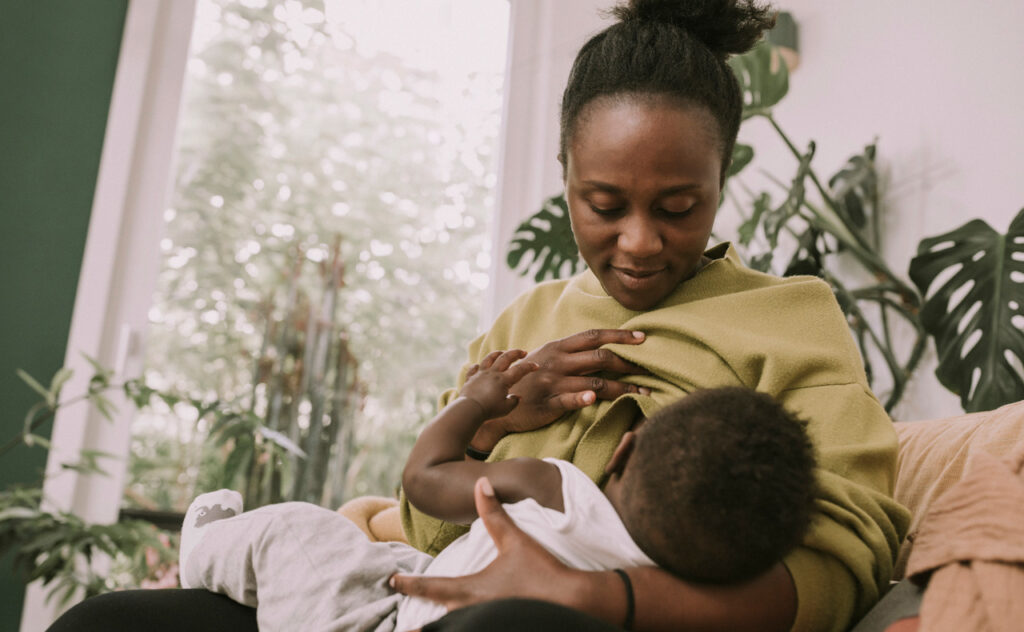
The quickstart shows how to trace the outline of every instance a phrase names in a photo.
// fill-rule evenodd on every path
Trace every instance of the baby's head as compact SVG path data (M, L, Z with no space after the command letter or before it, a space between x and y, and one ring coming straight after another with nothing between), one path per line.
M634 541L661 567L689 580L712 583L729 583L749 579L764 572L800 542L809 524L815 494L814 453L804 425L769 396L745 388L729 387L697 391L655 414L637 430L634 437L625 437L609 467L613 474L606 490Z

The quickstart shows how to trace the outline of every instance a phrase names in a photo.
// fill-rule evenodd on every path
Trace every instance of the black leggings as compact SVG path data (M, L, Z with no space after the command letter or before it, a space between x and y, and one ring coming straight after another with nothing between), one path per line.
M156 632L220 632L227 630L242 632L257 632L255 610L236 603L226 597L200 589L139 590L108 593L84 601L69 610L50 627L48 632L108 632L112 630ZM483 630L499 632L583 630L590 632L616 632L620 629L579 612L542 601L507 599L473 606L452 612L441 619L424 627L424 632L471 632Z

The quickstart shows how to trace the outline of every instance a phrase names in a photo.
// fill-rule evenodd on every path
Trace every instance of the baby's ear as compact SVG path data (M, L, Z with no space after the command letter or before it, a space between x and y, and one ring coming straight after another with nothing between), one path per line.
M605 473L609 474L620 473L622 472L633 450L635 443L635 433L632 431L627 431L622 437L605 468Z

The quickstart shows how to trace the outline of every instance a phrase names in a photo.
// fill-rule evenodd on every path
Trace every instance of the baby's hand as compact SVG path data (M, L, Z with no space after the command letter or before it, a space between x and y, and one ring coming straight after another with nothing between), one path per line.
M513 410L518 403L518 397L509 394L509 389L526 375L540 367L534 362L515 362L528 355L524 350L494 351L477 364L473 364L467 372L466 382L458 395L473 401L480 406L486 419L492 419L504 416Z

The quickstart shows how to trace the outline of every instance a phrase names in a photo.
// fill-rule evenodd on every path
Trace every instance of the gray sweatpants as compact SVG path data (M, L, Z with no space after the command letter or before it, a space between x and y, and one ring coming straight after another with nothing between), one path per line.
M264 507L205 525L205 533L188 558L186 568L179 570L192 586L223 594L240 603L256 608L260 631L364 631L390 632L394 629L397 609L402 597L387 586L387 579L395 572L422 573L433 558L403 543L372 543L359 528L338 513L307 503L292 502Z

